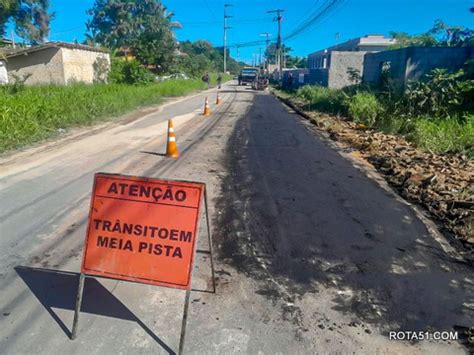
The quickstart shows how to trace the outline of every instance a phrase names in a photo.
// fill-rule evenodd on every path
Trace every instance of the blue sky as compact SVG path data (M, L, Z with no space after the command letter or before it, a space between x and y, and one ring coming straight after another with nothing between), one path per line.
M418 33L428 30L437 18L449 23L474 28L474 14L469 13L468 9L474 6L473 0L344 0L344 5L335 11L309 31L288 41L287 45L293 48L293 55L303 56L336 43L336 33L339 33L339 42L371 33L388 34L390 30ZM313 9L324 2L323 0L162 0L166 7L175 14L174 19L183 24L183 29L177 31L178 40L187 40L205 39L217 46L222 45L222 19L224 2L234 4L227 12L234 17L229 20L229 25L233 27L228 33L228 44L248 42L263 39L258 34L269 31L275 39L277 25L266 11L277 8L284 9L283 36L295 28L298 23L306 19ZM56 13L49 40L72 41L76 39L80 41L84 38L85 24L88 17L85 11L92 7L94 0L51 0L51 8ZM235 58L239 54L240 59L250 61L254 53L258 53L260 46L249 48L231 49L231 55Z

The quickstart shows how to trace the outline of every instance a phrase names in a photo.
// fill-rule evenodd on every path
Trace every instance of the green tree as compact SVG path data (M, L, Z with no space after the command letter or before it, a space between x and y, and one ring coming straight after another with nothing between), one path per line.
M390 34L397 42L391 48L402 48L412 46L430 47L441 46L453 47L470 45L474 45L474 31L461 26L452 26L445 24L442 20L437 20L432 28L425 33L414 35L410 35L404 32L390 32Z
M180 23L172 21L173 13L169 12L159 0L96 0L93 7L89 12L92 18L87 24L88 34L88 42L95 43L114 49L126 48L132 52L142 64L154 66L159 72L167 72L173 66L177 47L173 30L181 27Z
M17 34L32 44L37 44L44 43L50 31L50 23L54 16L54 14L48 13L49 4L49 0L23 0L18 7L15 15L16 29Z
M193 55L183 54L178 60L178 64L176 68L178 72L183 72L193 77L199 77L206 72L210 72L215 70L214 66L210 59L203 54Z
M277 50L276 43L271 43L265 51L265 56L270 64L276 64L277 54ZM282 44L282 51L283 57L287 57L292 50L289 46L288 48L285 44Z
M437 46L437 41L435 37L430 34L411 35L405 32L399 32L391 31L390 36L396 40L396 44L391 47L394 49L402 48L411 46L430 47Z
M306 68L307 66L307 57L302 57L287 55L286 58L286 67L289 68Z
M181 54L178 60L178 64L175 70L186 73L192 76L198 77L207 72L217 72L223 70L223 47L214 48L210 42L203 40L198 40L194 42L188 41L183 41L179 43L179 50ZM227 69L232 73L237 74L242 66L230 57L230 53L228 51L227 62Z
M16 9L18 2L17 0L0 0L0 36L4 36L5 34L5 30L7 22L11 19Z
M436 20L434 27L428 32L431 34L437 39L438 45L452 47L468 45L474 45L474 31L464 27L460 26L452 26L448 25L440 20Z
M6 25L9 21L13 21L15 25L15 30L18 35L30 43L33 44L43 43L49 34L50 28L50 23L55 14L48 13L49 5L49 0L0 0L0 34L1 36L5 35L5 29Z

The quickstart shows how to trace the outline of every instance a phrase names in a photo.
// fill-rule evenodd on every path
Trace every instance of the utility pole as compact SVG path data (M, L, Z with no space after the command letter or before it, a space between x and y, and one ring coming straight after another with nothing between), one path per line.
M224 46L223 44L224 56L224 60L223 67L224 75L227 71L227 30L231 28L227 26L227 19L233 17L228 15L227 14L227 8L234 5L228 4L224 4L224 33L223 40Z
M262 49L263 48L259 47L259 67L261 66L262 62Z
M265 69L268 70L269 60L267 57L270 41L269 36L270 38L271 34L267 32L263 33L261 33L260 36L265 36L266 38L266 49L265 54L266 52L265 59Z
M278 36L276 45L277 53L277 62L280 78L282 75L282 42L281 31L282 15L281 15L284 10L282 9L279 9L275 10L271 10L266 12L269 13L276 13L277 15L276 19L278 22Z

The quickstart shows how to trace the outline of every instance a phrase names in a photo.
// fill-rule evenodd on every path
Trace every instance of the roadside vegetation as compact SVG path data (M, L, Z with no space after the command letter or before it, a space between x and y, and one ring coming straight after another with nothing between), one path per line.
M386 133L400 135L427 151L435 153L459 153L467 155L470 159L474 159L474 60L467 60L463 69L453 73L443 69L434 69L418 81L409 83L405 88L390 77L390 68L382 68L382 78L377 86L369 86L361 84L361 74L355 69L350 68L346 73L354 85L339 90L318 86L304 86L289 94L304 101L306 110L313 110L346 117L358 124L362 128L366 127ZM420 35L411 35L401 32L392 32L391 36L397 40L392 49L412 46L431 47L449 47L470 46L474 44L474 31L460 26L450 26L438 19L430 30Z
M174 15L159 0L145 0L136 2L125 0L95 0L89 14L85 44L108 49L111 53L111 68L99 68L108 72L108 80L90 85L71 83L67 86L46 85L29 87L23 84L27 78L14 78L12 85L0 86L0 153L51 137L71 127L89 125L132 110L138 107L158 103L165 97L180 96L196 90L208 88L201 78L207 72L210 76L212 85L216 84L218 73L222 71L223 49L214 48L209 42L200 40L194 42L186 41L178 43L174 31L182 27L180 23L172 20ZM36 45L44 42L50 30L50 21L55 15L49 12L49 0L3 0L4 6L0 6L0 36L5 34L7 23L14 23L16 34L24 40L24 44ZM233 73L237 73L242 65L228 56L228 69ZM230 80L231 75L222 75L223 82Z
M27 87L19 85L15 85L0 87L0 152L20 147L58 134L60 131L71 127L89 125L116 115L121 114L141 106L159 103L165 97L180 96L195 90L205 88L204 83L198 79L192 80L173 80L145 85L107 84L97 84L93 85L75 84L67 86L45 86Z
M72 127L91 125L96 123L127 112L142 106L157 104L167 97L175 97L184 95L196 90L207 89L207 85L200 78L186 79L173 78L161 79L157 83L157 76L134 59L130 60L115 58L112 62L112 66L109 76L109 83L97 83L92 85L80 84L71 84L67 86L50 85L46 86L26 86L19 81L15 84L0 86L0 153L42 140L56 135L62 131ZM217 78L217 73L210 73L211 83L215 86ZM222 75L223 82L230 80L231 75Z
M402 135L408 140L415 143L420 147L435 153L464 153L474 160L474 80L472 80L472 63L467 63L466 68L455 73L450 73L443 69L435 69L420 81L409 84L405 90L401 90L396 84L386 77L379 87L370 87L362 85L356 85L342 89L330 89L319 86L304 86L290 94L303 100L308 111L314 110L346 117L359 124L361 128L365 127L381 131L385 133Z

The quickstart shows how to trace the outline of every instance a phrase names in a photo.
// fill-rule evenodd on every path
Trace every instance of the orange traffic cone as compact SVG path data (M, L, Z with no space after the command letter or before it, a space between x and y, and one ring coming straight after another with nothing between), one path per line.
M172 120L168 120L168 127L167 148L166 155L167 157L178 158L179 156L179 152L177 146L176 137L174 132L174 128Z
M208 116L212 113L211 112L209 104L208 97L206 97L205 100L205 105L203 114L204 116Z
M221 101L220 98L219 93L217 93L216 101L216 105L219 105Z

